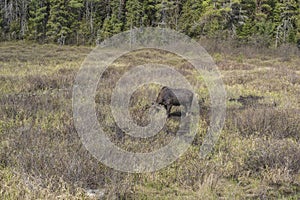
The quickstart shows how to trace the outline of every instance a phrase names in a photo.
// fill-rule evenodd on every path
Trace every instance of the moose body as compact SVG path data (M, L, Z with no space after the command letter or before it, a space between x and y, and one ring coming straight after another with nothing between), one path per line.
M190 110L193 99L193 94L190 90L184 89L175 89L164 86L160 91L156 100L156 103L164 106L167 112L168 118L170 115L170 113L172 106L180 106L180 105L184 106L185 110L185 111L187 114Z

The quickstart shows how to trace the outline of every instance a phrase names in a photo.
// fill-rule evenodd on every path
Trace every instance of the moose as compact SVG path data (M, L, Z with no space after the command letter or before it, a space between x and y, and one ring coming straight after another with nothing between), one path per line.
M184 106L186 115L189 112L192 104L193 98L193 94L190 90L184 89L175 89L164 86L160 91L156 100L155 103L164 106L167 112L168 117L170 117L170 113L172 106L180 106L180 105Z

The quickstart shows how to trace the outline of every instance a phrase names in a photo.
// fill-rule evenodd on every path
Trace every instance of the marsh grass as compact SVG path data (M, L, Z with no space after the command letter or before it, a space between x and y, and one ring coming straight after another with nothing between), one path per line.
M299 141L300 133L299 102L300 96L299 59L294 51L289 55L272 54L271 49L264 53L249 47L230 50L227 46L218 47L211 53L215 56L227 90L228 98L237 99L241 96L263 96L263 99L243 104L237 101L228 101L226 124L212 154L206 159L200 159L198 153L209 124L210 100L208 91L204 84L200 84L198 91L201 116L195 139L189 149L176 161L169 166L159 171L151 173L135 174L122 173L105 166L91 156L82 144L74 126L72 114L72 88L74 79L82 61L92 48L84 47L60 47L53 45L41 45L21 43L8 43L0 45L0 140L0 191L1 199L94 199L86 194L87 189L103 189L105 199L256 199L300 199L300 148ZM95 100L98 120L103 127L111 141L125 150L136 152L150 152L165 145L172 140L180 122L176 117L168 119L165 127L156 136L146 139L134 138L128 135L116 125L109 107L112 88L125 71L134 66L146 63L160 63L172 65L192 82L203 81L191 68L189 64L169 53L145 50L125 55L114 63L103 75L103 80L99 82ZM156 85L145 85L134 92L130 102L131 117L139 124L146 125L149 119L148 113L144 108L153 101L160 87ZM180 112L181 108L174 108L171 112ZM236 58L235 51L240 53Z

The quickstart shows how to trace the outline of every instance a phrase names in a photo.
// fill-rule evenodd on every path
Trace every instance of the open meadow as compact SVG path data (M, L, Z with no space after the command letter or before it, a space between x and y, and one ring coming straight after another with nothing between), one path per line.
M72 107L72 98L73 84L77 73L86 56L92 51L93 47L75 46L42 45L23 42L12 42L0 43L0 199L156 199L300 199L300 50L295 47L283 46L277 49L257 49L253 47L240 47L214 42L203 41L203 45L215 60L224 83L227 94L226 121L218 141L208 159L199 159L199 150L209 125L210 97L205 83L199 87L197 92L201 109L198 130L190 148L178 159L167 167L155 172L135 174L120 172L105 166L91 155L82 144L74 126ZM117 126L110 111L111 92L116 82L130 67L147 63L167 64L173 66L190 81L203 79L194 73L190 64L170 53L148 49L122 56L109 67L99 83L95 100L98 119L111 141L125 150L135 152L149 152L162 147L172 140L178 127L179 119L175 116L168 119L165 127L155 136L148 139L132 138ZM131 99L130 113L137 124L144 125L150 122L144 107L148 106L159 91L159 86L150 84L135 91ZM178 108L174 108L172 112L177 113Z

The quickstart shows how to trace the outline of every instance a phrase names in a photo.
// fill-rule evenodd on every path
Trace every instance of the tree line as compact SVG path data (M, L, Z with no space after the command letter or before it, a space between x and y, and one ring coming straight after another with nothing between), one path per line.
M1 0L0 5L0 41L23 40L36 41L42 43L78 44L92 44L96 41L101 41L117 33L130 29L150 26L155 27L164 27L173 29L186 34L194 38L203 37L226 39L232 38L245 43L255 43L267 46L278 46L285 43L297 43L300 47L300 0Z

